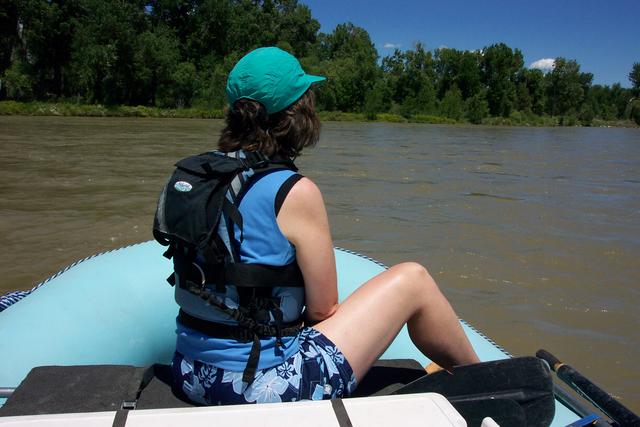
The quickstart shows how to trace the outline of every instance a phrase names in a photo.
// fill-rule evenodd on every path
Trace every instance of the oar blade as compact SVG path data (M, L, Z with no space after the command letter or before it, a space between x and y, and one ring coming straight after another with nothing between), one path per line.
M523 426L546 426L550 424L555 412L555 403L551 373L546 363L535 357L522 357L455 367L452 373L442 371L422 377L398 390L394 394L434 392L444 395L465 418L470 426L479 425L484 417L489 416L502 426L516 425ZM524 415L525 423L521 422Z

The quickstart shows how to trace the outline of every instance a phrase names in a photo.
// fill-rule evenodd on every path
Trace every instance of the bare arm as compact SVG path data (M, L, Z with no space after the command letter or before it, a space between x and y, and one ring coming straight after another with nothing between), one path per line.
M303 274L305 283L306 315L307 320L312 324L329 318L336 312L338 305L337 279L333 247L326 210L320 190L312 181L305 177L296 183L287 196L277 217L277 222L283 233L296 248L297 260Z

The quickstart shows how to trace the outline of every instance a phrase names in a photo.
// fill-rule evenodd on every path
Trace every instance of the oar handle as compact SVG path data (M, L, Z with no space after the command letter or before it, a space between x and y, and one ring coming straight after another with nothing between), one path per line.
M564 363L547 351L541 349L535 354L539 358L545 360L556 373L558 377L571 387L575 391L580 395L585 398L598 408L611 419L623 426L640 426L640 418L610 395L587 378L567 364Z
M15 388L9 387L0 387L0 398L9 398L15 390Z
M557 368L561 366L562 362L549 352L543 349L541 349L536 352L536 357L537 357L546 361L554 372L557 372Z

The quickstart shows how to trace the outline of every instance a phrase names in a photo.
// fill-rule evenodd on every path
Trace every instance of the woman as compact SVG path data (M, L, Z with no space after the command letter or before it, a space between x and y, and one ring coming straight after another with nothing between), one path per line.
M257 347L250 341L215 337L189 327L178 319L176 352L173 363L175 390L198 404L221 404L290 401L348 396L372 365L390 344L403 326L407 324L412 341L427 356L446 369L479 361L464 333L453 310L425 268L415 263L400 263L368 281L342 303L338 303L337 276L332 242L326 210L320 190L312 181L283 166L249 177L237 204L244 223L243 230L234 234L241 262L263 264L278 267L298 263L304 282L303 289L284 286L271 288L269 297L276 302L284 322L294 322L304 309L304 327L298 334L283 337L261 336ZM241 59L230 73L226 89L230 106L219 144L219 150L229 155L243 157L258 150L270 158L295 159L304 148L315 145L319 137L320 125L314 109L314 99L311 85L325 78L306 74L293 56L275 47L256 49ZM189 318L202 319L211 323L233 324L232 320L177 289L176 299ZM256 348L260 350L257 369L246 382L247 363ZM239 295L231 285L220 297L239 305ZM274 324L272 316L266 323Z

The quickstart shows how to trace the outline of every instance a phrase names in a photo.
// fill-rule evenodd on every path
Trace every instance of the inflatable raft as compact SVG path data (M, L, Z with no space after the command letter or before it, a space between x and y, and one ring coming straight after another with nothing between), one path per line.
M3 348L0 358L0 387L17 387L33 367L51 365L125 365L146 366L156 363L169 363L174 349L175 339L174 331L177 306L173 297L173 289L164 282L170 273L171 263L161 256L164 249L155 242L150 241L93 256L77 262L48 279L38 286L26 297L0 312L0 338ZM370 278L384 270L385 266L369 258L344 249L335 249L341 300ZM462 320L462 325L474 348L483 361L511 358L507 352ZM405 327L400 334L384 354L382 359L415 359L424 367L430 362L412 345ZM552 426L565 426L581 418L557 400Z

